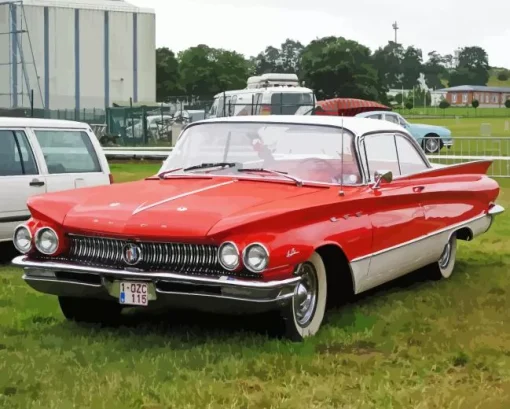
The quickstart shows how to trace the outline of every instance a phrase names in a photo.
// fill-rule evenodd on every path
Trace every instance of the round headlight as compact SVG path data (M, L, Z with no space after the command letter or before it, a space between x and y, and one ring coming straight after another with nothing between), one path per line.
M260 272L264 270L268 266L269 262L269 254L266 248L262 245L258 243L253 243L246 247L243 253L243 261L247 269L253 272Z
M13 243L15 247L18 251L22 253L26 253L30 251L32 247L32 236L30 230L26 226L22 225L16 228L14 232L13 239Z
M219 247L218 252L218 256L220 264L227 270L234 270L239 266L240 256L239 252L235 244L231 242L225 242Z
M52 228L45 227L38 230L35 237L35 245L38 251L46 255L50 255L54 254L57 250L59 245L59 241L58 237L56 233Z

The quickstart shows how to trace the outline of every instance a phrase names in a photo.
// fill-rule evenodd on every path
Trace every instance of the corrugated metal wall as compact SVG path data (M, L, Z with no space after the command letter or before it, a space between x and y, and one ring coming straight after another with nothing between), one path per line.
M156 47L155 28L155 14L138 14L138 64L138 101L156 101L155 79L156 77L155 52Z
M11 60L10 58L11 52L11 40L9 35L0 35L0 50L2 50L2 61L0 61L0 86L0 107L10 107L11 103L11 75L10 70L11 68L9 64ZM7 33L10 31L10 10L9 5L0 6L0 32Z
M30 107L24 74L26 71L30 88L34 88L34 104L35 108L60 109L101 109L115 101L129 101L130 96L135 101L155 101L155 14L100 10L25 5L22 12L21 6L0 5L0 32L7 33L15 26L19 30L28 30L28 33L0 36L0 49L5 59L12 56L8 61L0 61L0 95L0 103L0 107L19 106ZM22 69L20 52L11 52L18 39L21 43L25 63L25 72ZM13 73L13 58L18 58L17 71ZM11 13L12 6L16 12ZM16 88L18 97L14 96Z

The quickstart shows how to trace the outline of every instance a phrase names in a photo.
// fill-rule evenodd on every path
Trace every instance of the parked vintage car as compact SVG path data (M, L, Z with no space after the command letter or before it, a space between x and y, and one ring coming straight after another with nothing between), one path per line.
M444 147L451 148L453 145L453 139L451 135L451 131L447 128L435 125L411 123L409 122L399 114L395 112L379 111L373 111L369 112L361 112L355 116L359 117L389 121L402 126L410 132L422 147L425 152L429 154L437 153Z
M92 186L107 185L113 181L106 157L97 138L88 123L62 120L26 118L16 118L2 117L0 121L0 242L7 242L12 240L14 230L19 223L30 219L30 214L26 204L29 197L49 192Z
M12 263L24 268L24 280L37 291L58 296L63 315L70 320L93 322L115 321L125 306L184 307L235 313L276 312L288 337L297 341L316 334L322 324L326 307L427 265L432 278L449 278L453 271L457 252L457 240L470 240L487 231L503 208L495 203L499 190L498 183L486 175L490 160L433 168L414 138L401 127L387 121L323 116L252 116L209 119L188 124L158 174L140 181L36 196L27 201L33 218L16 229L13 240L21 254Z

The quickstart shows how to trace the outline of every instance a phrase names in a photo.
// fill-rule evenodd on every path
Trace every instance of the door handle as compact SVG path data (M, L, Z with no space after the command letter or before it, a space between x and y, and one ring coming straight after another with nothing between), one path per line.
M36 179L33 179L29 184L30 186L34 186L38 187L43 186L46 184L44 183L46 182L42 181Z
M413 192L418 193L422 192L425 188L425 186L416 186L414 187L413 188Z

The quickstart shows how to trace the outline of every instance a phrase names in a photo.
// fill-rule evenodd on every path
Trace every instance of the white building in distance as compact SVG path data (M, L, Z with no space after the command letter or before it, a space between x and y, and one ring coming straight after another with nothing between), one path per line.
M120 0L24 0L0 2L0 34L0 47L2 58L0 62L0 107L29 107L33 89L34 108L57 109L102 109L111 105L112 101L156 101L155 14L153 10L139 8Z

